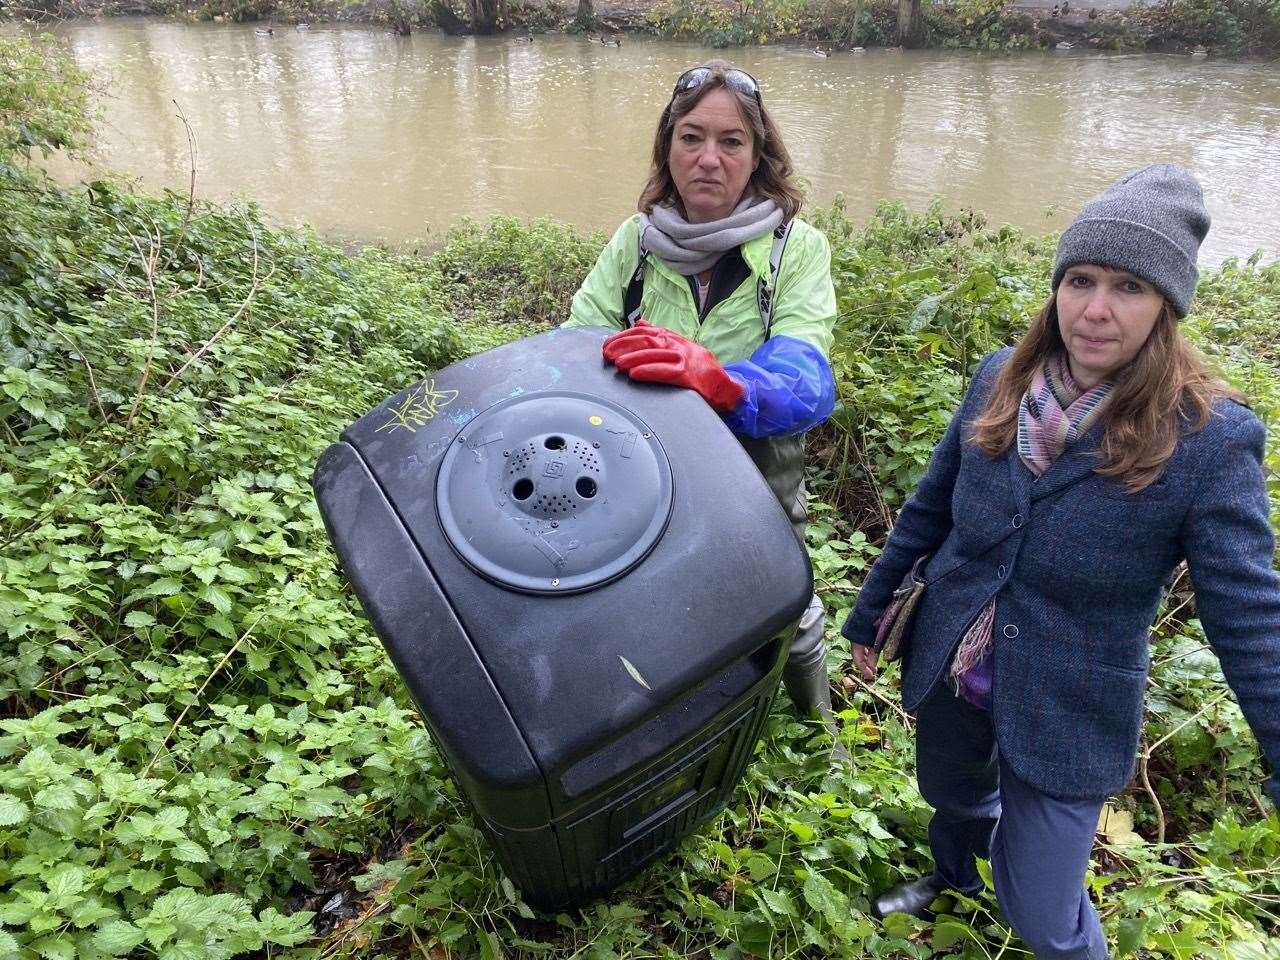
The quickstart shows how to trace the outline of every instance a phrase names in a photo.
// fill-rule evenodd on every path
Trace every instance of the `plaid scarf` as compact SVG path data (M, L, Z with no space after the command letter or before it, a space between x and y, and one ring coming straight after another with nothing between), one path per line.
M1034 377L1019 406L1018 415L1017 447L1020 459L1039 479L1068 447L1086 433L1102 414L1114 388L1114 382L1107 380L1086 391L1072 378L1065 355L1058 355L1048 359ZM953 660L949 676L956 692L975 706L985 709L989 706L993 676L990 658L994 635L995 601L991 600L965 633Z
M1113 382L1107 379L1086 392L1071 375L1065 356L1058 355L1048 359L1035 376L1019 407L1018 416L1017 445L1019 457L1038 478L1045 473L1068 446L1078 440L1100 417L1114 388Z

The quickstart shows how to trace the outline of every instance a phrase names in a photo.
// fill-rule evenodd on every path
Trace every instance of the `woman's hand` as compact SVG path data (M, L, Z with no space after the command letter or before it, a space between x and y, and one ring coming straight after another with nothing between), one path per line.
M643 323L629 329L612 335L604 341L602 349L604 358L637 381L666 383L695 390L719 413L730 413L739 405L745 393L745 388L727 373L711 351L669 330Z
M877 674L879 653L872 647L856 643L853 647L853 658L856 666L863 679L869 682L874 680Z

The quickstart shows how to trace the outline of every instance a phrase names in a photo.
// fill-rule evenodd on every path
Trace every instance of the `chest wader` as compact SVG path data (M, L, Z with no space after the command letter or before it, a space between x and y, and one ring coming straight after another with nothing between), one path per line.
M825 610L815 591L799 623L783 673L783 683L799 714L830 722L832 717L830 687L826 671ZM796 434L761 438L737 437L761 473L792 523L793 528L803 547L807 515L804 475L804 435ZM782 256L791 226L789 221L775 229L769 264L769 279L759 278L756 298L764 326L764 341L770 338L773 309L772 297ZM624 292L623 311L625 325L629 328L639 319L647 252L641 240L638 264Z

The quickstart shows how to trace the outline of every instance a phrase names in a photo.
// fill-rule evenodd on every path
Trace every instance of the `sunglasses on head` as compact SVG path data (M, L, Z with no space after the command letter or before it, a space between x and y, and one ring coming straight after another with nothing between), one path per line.
M753 96L758 106L762 106L760 87L758 81L745 71L735 68L720 70L710 67L695 67L683 73L676 81L672 96L673 100L678 95L700 87L717 74L723 78L724 85L738 92Z

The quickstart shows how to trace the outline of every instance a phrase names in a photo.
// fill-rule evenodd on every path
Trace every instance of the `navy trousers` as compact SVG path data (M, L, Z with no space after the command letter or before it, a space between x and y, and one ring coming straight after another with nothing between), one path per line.
M922 796L936 811L928 827L937 885L972 894L983 887L974 859L989 859L997 898L1005 919L1040 960L1106 960L1109 956L1100 923L1083 885L1102 801L1074 801L1052 798L1018 779L1000 758L990 715L955 695L942 681L917 711L917 777Z

